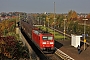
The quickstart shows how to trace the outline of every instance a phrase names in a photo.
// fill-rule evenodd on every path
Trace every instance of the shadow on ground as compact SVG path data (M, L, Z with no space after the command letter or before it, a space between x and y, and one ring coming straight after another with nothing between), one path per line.
M55 41L55 47L59 49L60 48L64 45L60 43L61 42Z

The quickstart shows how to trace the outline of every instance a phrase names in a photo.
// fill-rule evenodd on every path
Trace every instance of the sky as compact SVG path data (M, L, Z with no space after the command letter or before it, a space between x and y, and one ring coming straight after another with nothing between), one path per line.
M55 3L55 13L67 13L71 10L73 10L77 12L78 13L90 13L90 0L0 0L0 12L19 12L34 13L44 13L45 12L50 13L54 12L54 1Z

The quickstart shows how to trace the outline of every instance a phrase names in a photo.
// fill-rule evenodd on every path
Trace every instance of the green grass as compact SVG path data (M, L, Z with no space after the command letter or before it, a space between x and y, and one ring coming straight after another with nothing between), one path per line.
M55 34L54 39L57 40L63 40L64 38L64 37L63 35L57 32L55 32ZM41 26L43 27L40 26L39 28L45 31L46 31L47 28L49 30L47 31L53 34L54 34L54 32L52 29L45 27ZM67 37L65 37L66 38L67 40Z

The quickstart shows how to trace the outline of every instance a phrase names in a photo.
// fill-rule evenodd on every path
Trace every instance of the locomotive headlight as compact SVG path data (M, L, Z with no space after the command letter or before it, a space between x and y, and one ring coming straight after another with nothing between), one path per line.
M41 43L44 44L46 44L46 42Z
M52 42L50 42L50 44L55 44Z
M52 45L51 45L52 47L54 46Z

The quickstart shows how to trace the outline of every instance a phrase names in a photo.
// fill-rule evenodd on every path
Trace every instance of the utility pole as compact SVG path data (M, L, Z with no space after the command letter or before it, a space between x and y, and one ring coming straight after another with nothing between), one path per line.
M86 38L85 35L86 37L85 31L86 33L86 21L89 20L85 18L84 20L83 18L84 22L84 51L85 49Z
M54 25L55 23L55 18L56 20L55 15L55 1L54 4ZM55 24L54 26L54 37L55 35Z
M68 19L63 19L64 21L64 40L65 40L66 28L65 21Z

